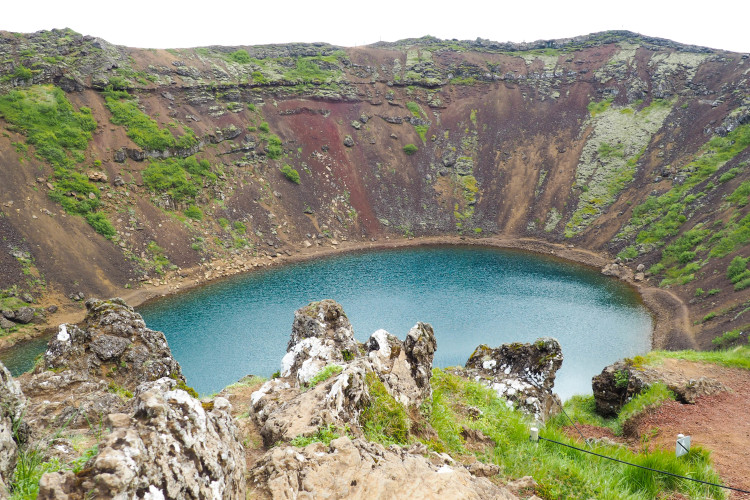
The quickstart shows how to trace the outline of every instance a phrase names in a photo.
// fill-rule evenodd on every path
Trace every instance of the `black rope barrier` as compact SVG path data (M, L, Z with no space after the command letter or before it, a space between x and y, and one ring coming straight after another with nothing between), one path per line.
M750 491L705 481L698 479L680 475L641 465L632 463L604 455L588 450L580 448L564 443L538 436L538 439L550 442L559 445L574 449L578 451L586 453L610 460L624 464L658 473L659 473L708 485L744 493L750 494Z

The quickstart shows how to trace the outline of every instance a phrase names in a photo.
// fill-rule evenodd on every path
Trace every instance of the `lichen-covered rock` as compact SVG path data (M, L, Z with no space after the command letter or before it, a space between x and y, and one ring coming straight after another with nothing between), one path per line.
M559 342L553 338L542 338L530 344L518 343L504 344L494 349L484 345L479 345L466 362L464 376L484 382L501 396L514 403L524 411L543 421L558 411L561 405L559 397L552 391L557 370L562 366L563 356Z
M0 497L5 492L8 484L13 475L17 459L17 444L18 434L14 435L14 429L18 429L25 410L26 400L17 381L15 381L5 366L0 362Z
M114 383L132 390L140 383L166 377L176 378L184 381L179 364L173 359L164 334L147 328L141 316L120 298L106 300L90 299L86 301L87 314L83 321L76 325L61 325L57 336L51 340L44 355L44 364L37 369L37 373L50 369L57 371L64 369L88 373L101 377L105 376Z
M331 441L330 445L315 442L302 449L287 446L277 447L266 453L250 472L250 482L255 494L276 499L299 498L315 498L324 492L326 498L366 499L383 499L398 498L421 499L448 498L453 499L517 499L509 491L480 476L491 472L484 468L473 467L479 473L476 477L467 468L457 464L433 463L422 455L396 446L385 448L379 444L346 437L342 437Z
M174 379L165 378L152 382L147 382L138 387L133 415L114 414L108 419L113 428L99 448L99 453L88 462L86 468L78 474L68 471L44 474L40 482L39 499L118 498L245 499L244 451L237 436L237 430L230 414L231 406L226 399L217 397L207 407L184 391L176 388L177 383Z
M340 305L331 299L313 303L296 311L288 351L282 360L281 377L267 382L251 396L252 414L266 445L288 440L296 436L314 434L323 424L346 425L358 432L358 418L361 411L371 400L366 379L368 373L375 373L391 395L404 406L418 406L431 395L430 379L436 342L432 328L429 324L419 323L412 328L404 342L383 330L377 330L363 346L355 340L351 325ZM311 382L325 369L337 366L328 379L311 386Z

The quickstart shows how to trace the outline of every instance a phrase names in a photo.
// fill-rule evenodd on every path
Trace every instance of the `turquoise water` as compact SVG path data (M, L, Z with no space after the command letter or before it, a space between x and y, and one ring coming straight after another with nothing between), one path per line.
M330 298L342 304L354 328L356 338L364 342L376 329L383 328L402 339L418 320L433 325L438 343L435 366L463 365L478 344L485 343L493 347L506 342L528 342L542 336L555 336L561 343L565 359L554 388L564 399L574 394L591 393L591 378L609 363L650 350L651 318L633 291L621 283L582 266L518 252L472 247L428 247L343 255L245 275L152 303L139 309L149 327L165 333L175 358L179 361L189 384L202 394L215 392L249 373L267 377L278 370L288 342L295 310L313 301Z

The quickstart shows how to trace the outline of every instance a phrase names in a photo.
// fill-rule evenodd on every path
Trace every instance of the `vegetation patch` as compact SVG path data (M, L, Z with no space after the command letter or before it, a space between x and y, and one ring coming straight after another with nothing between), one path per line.
M63 207L66 212L83 216L94 230L108 238L113 237L116 231L104 213L96 212L100 205L100 191L79 169L78 165L85 160L85 153L97 124L87 107L75 111L62 89L49 85L40 85L21 90L15 90L0 97L0 116L10 124L9 129L23 133L26 137L27 143L33 145L36 157L51 164L54 174L53 188L49 192L49 196ZM29 147L24 145L21 149L25 151Z
M148 189L155 193L163 193L168 195L176 202L195 199L196 195L206 182L216 182L217 176L211 172L211 166L207 159L198 160L193 156L185 158L169 158L161 160L152 160L142 175L144 183Z
M370 404L365 407L360 416L360 424L368 440L378 442L387 446L391 444L407 445L409 434L409 419L405 408L394 398L387 391L384 385L374 372L368 372L365 379L371 400Z
M685 213L689 204L696 200L698 196L690 193L696 186L710 177L723 165L750 145L750 123L738 126L724 137L715 136L704 145L702 152L697 158L680 169L686 176L684 182L676 184L668 191L661 195L649 197L641 204L634 208L630 222L621 232L620 237L629 237L637 232L636 242L655 245L663 245L668 238L678 233L687 218ZM739 242L743 242L750 238L750 218L745 217L731 238L729 243L732 249ZM712 252L713 257L721 255ZM742 199L738 194L736 201ZM726 255L730 250L722 253Z
M198 143L193 131L186 126L182 126L184 134L177 138L167 129L162 129L157 122L139 108L137 100L126 91L117 91L110 86L104 93L106 106L112 114L111 119L113 124L125 126L129 138L140 147L146 150L163 151L170 149L190 149Z

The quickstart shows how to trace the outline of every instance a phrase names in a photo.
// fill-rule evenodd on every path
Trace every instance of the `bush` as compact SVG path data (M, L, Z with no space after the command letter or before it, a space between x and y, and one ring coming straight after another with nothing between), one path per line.
M747 270L748 258L744 258L739 255L732 260L727 269L727 277L731 282L735 283L741 279L743 274Z
M246 228L245 224L239 221L233 222L233 226L236 231L241 234L245 234L246 232Z
M264 121L258 127L260 131L267 133L270 131L269 125L268 123Z
M247 64L251 62L251 58L247 51L241 49L231 53L227 57L228 60L238 63L243 64Z
M116 230L105 214L101 212L96 212L94 213L89 213L85 215L85 219L94 230L108 239L110 239L116 234Z
M715 347L720 348L728 347L729 346L739 339L742 333L740 329L737 329L725 332L724 334L713 339L712 343Z
M408 155L412 155L418 151L418 147L415 145L410 143L408 144L407 144L403 147L403 151Z
M184 212L185 216L195 220L203 220L203 214L202 210L198 207L194 205L190 205Z
M285 164L280 170L281 172L287 179L296 184L301 184L300 176L297 170L293 168L289 165Z
M268 137L266 149L266 153L269 159L279 159L282 155L282 143L280 138L277 135L273 134Z

